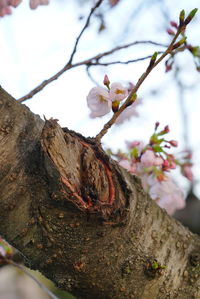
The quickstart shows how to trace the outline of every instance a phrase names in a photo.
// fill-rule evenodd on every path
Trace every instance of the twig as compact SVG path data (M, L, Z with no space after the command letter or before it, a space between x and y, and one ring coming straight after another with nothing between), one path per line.
M49 84L55 80L56 80L65 72L73 68L78 67L84 65L88 66L92 63L98 62L100 59L104 57L112 54L120 50L125 49L132 46L140 44L150 44L163 47L166 47L166 45L154 42L155 41L146 40L148 41L137 41L127 44L115 47L112 49L108 51L101 53L90 58L76 63L75 64L71 64L67 63L61 70L54 75L48 79L45 80L41 83L35 88L27 94L19 99L18 100L19 102L23 102L31 98Z
M52 293L49 289L40 282L29 272L21 265L17 263L16 263L10 259L6 259L6 261L7 263L12 265L20 269L21 270L37 283L37 285L47 293L50 297L50 298L55 299L60 299Z
M90 71L90 66L89 64L86 68L86 72L88 76L92 83L93 81L94 85L98 86L100 84L96 81L95 80L91 74Z
M137 41L130 43L124 45L118 46L110 50L100 54L96 55L93 59L99 60L100 59L103 57L107 56L114 53L114 52L134 46L140 44L150 44L163 47L167 47L167 45L159 43L149 40L144 40L142 41Z
M92 62L88 64L89 68L91 66L107 66L117 64L128 64L137 62L142 61L148 59L152 57L152 55L149 55L147 56L135 59L124 61L119 61L103 62ZM156 53L160 54L165 53L160 51Z
M72 61L76 52L77 48L79 42L81 37L88 26L90 22L90 20L92 16L95 11L101 4L104 0L98 0L94 7L91 10L88 16L85 24L77 38L69 60L65 66L57 73L53 76L47 80L44 81L34 89L26 95L18 100L19 102L23 102L28 99L32 98L35 94L42 90L44 87L50 83L55 80L66 71L71 68L76 66L77 65L72 66Z
M101 133L97 134L95 138L97 142L101 142L100 141L102 138L107 132L109 128L113 125L120 114L125 110L127 106L129 106L131 99L136 92L137 92L139 88L150 73L168 54L172 53L174 44L180 34L182 30L182 28L180 25L177 31L170 44L164 53L157 59L153 65L152 66L150 61L150 64L146 70L139 79L137 83L130 93L128 97L121 107L120 107L118 111L114 113L111 119L105 124L103 128L100 132Z
M76 52L79 41L86 28L90 25L89 24L91 17L96 9L99 7L104 0L98 0L96 4L91 10L89 15L83 28L77 38L75 44L71 55L69 60L67 64L71 65L74 56Z

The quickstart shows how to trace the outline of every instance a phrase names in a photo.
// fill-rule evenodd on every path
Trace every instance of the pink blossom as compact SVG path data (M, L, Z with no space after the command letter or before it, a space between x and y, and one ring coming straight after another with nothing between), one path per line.
M8 3L10 2L6 1L1 2L0 0L0 17L4 17L6 15L10 15L12 12L11 8Z
M136 110L136 108L138 104L138 102L134 102L134 103L126 108L118 117L115 123L118 125L122 123L126 120L128 120L132 117L134 117L132 116L138 117L139 114L138 113Z
M132 163L128 160L126 159L122 159L124 160L119 161L119 165L124 168L129 172L133 174L135 174L136 170L136 163Z
M10 5L11 6L16 8L22 1L23 0L11 0L9 1Z
M173 215L174 214L176 210L183 209L185 206L185 202L182 196L181 196L175 192L173 193L167 194L161 198L158 202L158 204L160 207L165 209L169 215Z
M152 199L157 200L158 205L166 210L169 215L172 215L177 209L181 209L185 207L185 202L183 198L183 195L181 191L175 183L168 176L168 179L164 181L158 182L160 181L155 181L155 183L151 185L149 189L149 193Z
M11 12L11 6L13 7L17 7L21 2L23 0L0 0L0 16L3 16L7 14L11 14L12 10Z
M126 141L126 144L129 150L130 149L137 147L137 149L140 145L141 146L143 150L144 145L143 142L139 141L133 141L129 142L131 141Z
M128 92L126 88L124 88L122 84L117 82L113 83L112 83L110 87L110 97L112 101L121 101L125 99L128 95Z
M188 164L184 164L186 165L183 165L181 171L184 176L189 180L191 181L193 180L192 165Z
M99 87L95 87L91 89L87 97L87 104L89 108L91 111L91 117L99 117L104 115L110 112L112 105L112 103L110 99L108 91L106 89Z
M141 162L143 167L160 166L161 166L163 162L162 158L156 156L154 152L151 150L147 150L142 154L141 158Z
M35 9L40 5L48 5L49 4L49 0L30 0L30 7L31 9Z

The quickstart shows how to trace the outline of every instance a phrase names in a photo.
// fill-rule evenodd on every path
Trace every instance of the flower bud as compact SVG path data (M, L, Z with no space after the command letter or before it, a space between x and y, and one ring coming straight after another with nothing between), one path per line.
M167 124L164 129L164 130L167 134L170 130L169 131L169 126Z
M161 123L157 122L155 124L155 131L156 131L160 124Z
M104 76L103 84L109 89L110 81L107 75Z
M178 142L176 140L173 140L169 141L169 144L174 147L177 147L178 146Z
M175 35L175 33L171 28L167 28L167 30L166 30L169 35Z
M172 27L177 28L178 28L178 26L176 22L175 21L171 21L170 24Z
M173 50L179 47L186 42L187 37L186 36L184 37L176 43L173 45Z

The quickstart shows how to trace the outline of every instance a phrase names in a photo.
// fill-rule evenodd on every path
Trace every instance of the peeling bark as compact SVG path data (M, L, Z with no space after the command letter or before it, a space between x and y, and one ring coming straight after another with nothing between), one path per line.
M42 121L38 116L31 113L27 107L18 103L0 87L0 234L26 257L26 262L29 267L37 269L56 283L58 287L71 292L79 298L95 299L117 299L132 298L136 299L191 298L200 298L200 239L169 216L153 202L143 190L139 180L128 173L106 155L100 145L91 138L87 138L65 128L61 129L56 120Z

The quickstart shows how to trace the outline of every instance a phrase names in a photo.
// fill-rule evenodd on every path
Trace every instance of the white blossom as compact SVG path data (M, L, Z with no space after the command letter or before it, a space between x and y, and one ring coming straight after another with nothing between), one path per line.
M160 166L163 164L163 159L159 157L158 158L152 150L147 150L142 154L141 158L141 162L143 167Z
M122 123L126 120L128 120L132 117L134 116L137 117L139 116L138 111L137 113L136 108L138 104L139 103L135 102L134 103L126 108L125 109L119 116L116 121L115 123L118 125Z
M116 83L112 83L110 87L110 97L112 101L121 101L125 99L128 95L128 90L126 88L125 89L121 83L115 82Z
M168 177L167 180L161 181L162 182L158 181L155 179L155 183L154 184L152 179L152 184L149 189L149 193L152 199L157 200L158 205L163 208L171 215L178 209L180 209L184 208L185 204L185 202L183 198L183 194L181 190L178 187L172 180L172 179Z
M91 89L87 97L87 104L88 106L91 111L91 117L98 117L103 116L111 111L112 103L110 99L109 93L106 89L99 87L95 87Z
M119 161L119 165L125 169L129 172L133 174L137 173L136 172L136 165L135 163L131 163L130 161L126 159L121 159L123 160Z

